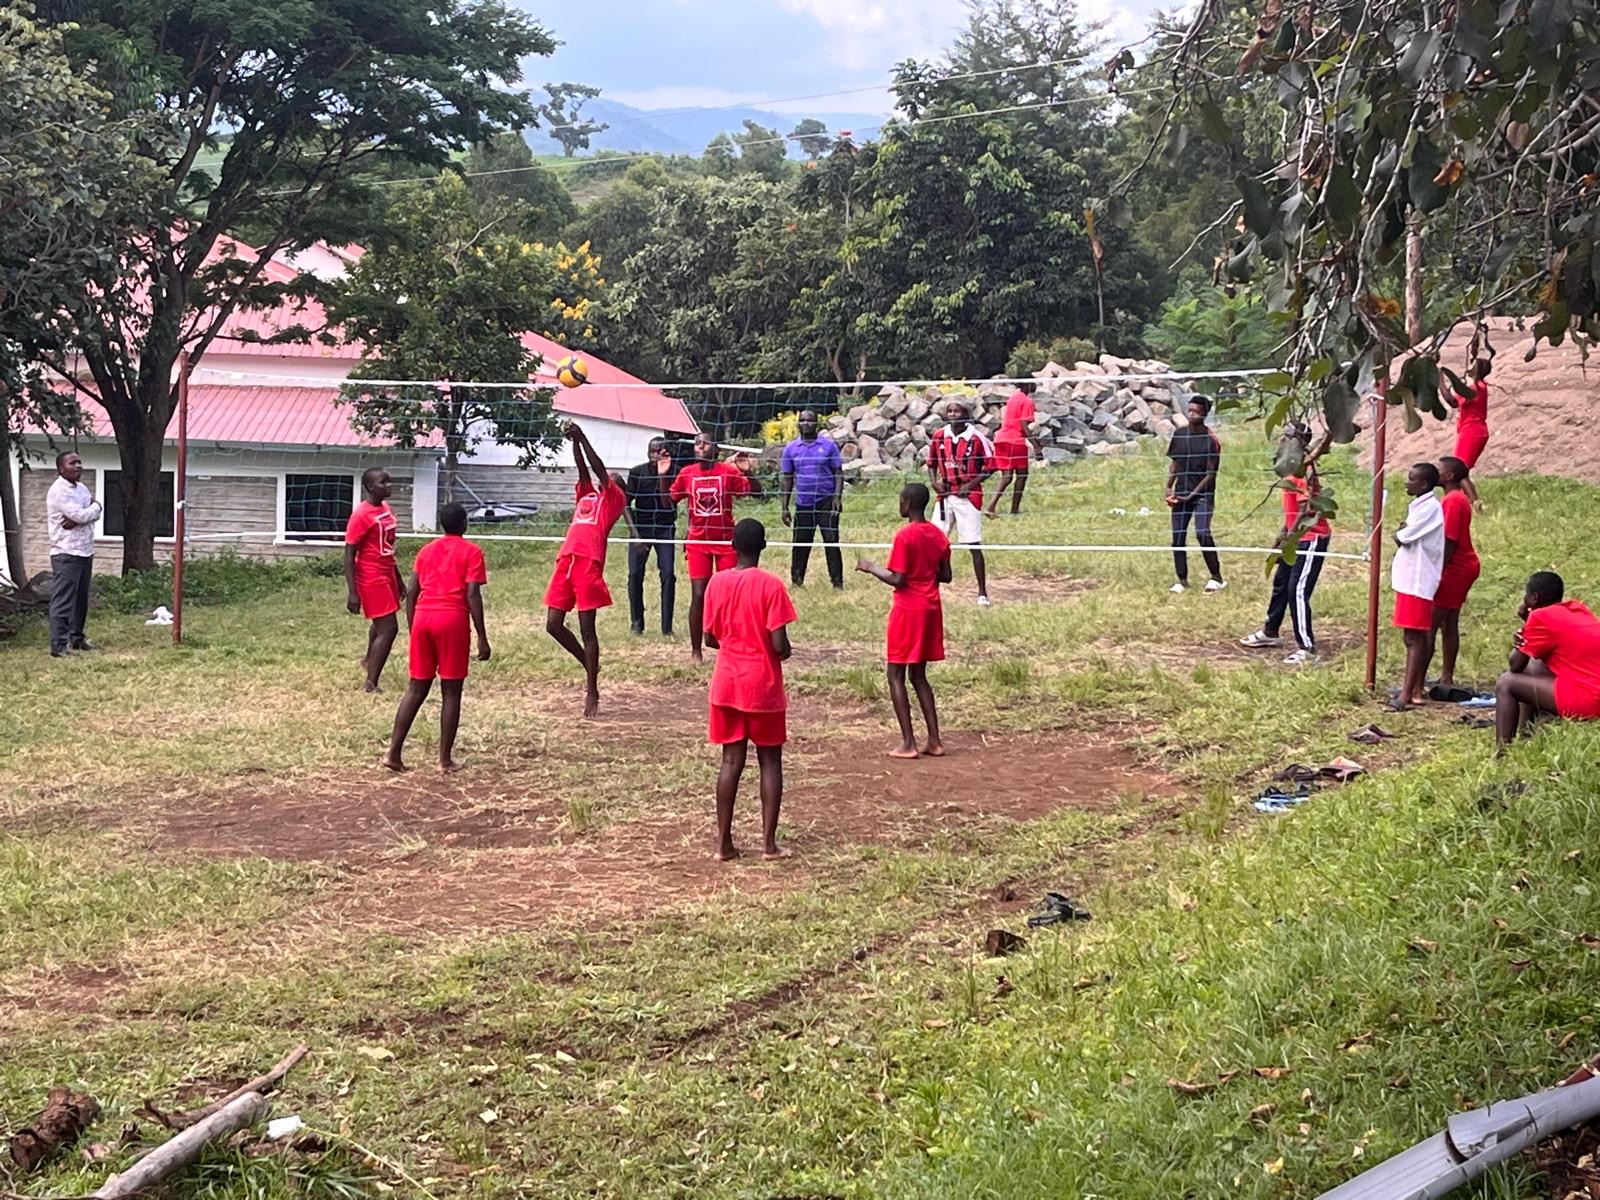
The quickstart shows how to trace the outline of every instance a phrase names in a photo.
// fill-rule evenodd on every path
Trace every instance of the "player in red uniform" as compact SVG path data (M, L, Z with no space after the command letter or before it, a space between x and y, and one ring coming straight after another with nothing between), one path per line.
M891 699L902 737L902 745L889 756L910 760L918 757L907 689L908 671L929 733L922 753L936 758L945 755L940 734L934 694L927 677L927 664L945 659L940 585L952 580L950 542L925 516L931 495L925 485L914 483L904 486L900 495L900 513L907 523L896 533L886 568L861 559L857 568L894 588L887 629L887 672Z
M1564 599L1564 582L1553 572L1538 572L1529 579L1520 615L1526 622L1515 638L1508 671L1497 680L1495 711L1497 754L1525 729L1536 712L1553 713L1567 719L1600 720L1600 620L1582 602Z
M786 740L786 700L781 663L793 653L786 629L797 618L791 599L780 578L759 567L760 554L766 545L764 525L755 519L744 519L731 532L736 566L710 580L705 592L705 641L718 652L709 692L709 741L722 747L722 759L716 786L717 860L727 861L739 856L731 832L734 802L747 757L747 742L755 743L759 765L764 858L787 857L776 839L783 789L782 748Z
M1044 459L1041 440L1027 431L1038 413L1027 385L1019 388L1009 397L1003 411L1002 424L993 441L993 466L1000 477L987 510L987 515L994 516L1002 495L1012 485L1011 515L1018 515L1029 474L1030 458Z
M351 614L364 616L369 622L369 641L361 663L366 674L365 691L375 694L379 689L379 681L398 632L398 613L406 586L396 561L397 522L387 502L392 490L391 478L383 468L371 467L362 474L364 497L348 518L345 536L344 571L348 591L347 608Z
M1489 439L1488 415L1488 388L1487 381L1493 362L1487 357L1478 357L1472 369L1472 387L1469 393L1457 393L1452 389L1447 389L1445 395L1447 402L1457 409L1457 437L1453 456L1465 463L1469 470L1475 467ZM1469 478L1462 485L1470 504L1482 512L1482 506L1475 485Z
M472 626L477 632L479 661L489 661L491 650L486 630L481 590L487 579L483 550L463 537L468 523L465 507L451 502L440 511L444 535L419 551L405 601L410 632L409 653L410 682L398 706L391 742L381 764L394 771L405 771L402 754L407 736L436 676L440 679L442 699L439 769L447 773L459 769L452 753L459 723L464 682L468 672Z
M1481 565L1471 539L1473 507L1466 489L1471 483L1468 465L1458 457L1447 456L1439 460L1445 544L1443 569L1434 600L1432 638L1442 641L1441 667L1436 690L1443 693L1455 687L1454 675L1460 644L1459 617L1469 591L1480 575Z
M759 481L751 477L748 456L741 452L729 463L718 462L719 446L708 434L697 435L694 444L696 460L681 469L669 488L665 476L660 480L663 491L674 503L689 502L689 519L685 555L691 586L689 625L692 661L702 663L704 597L709 581L716 572L734 567L737 556L732 544L734 497L746 495L758 497L764 494Z
M572 443L577 474L575 511L546 591L547 633L582 665L586 673L585 718L598 715L600 652L595 622L597 611L613 604L603 573L608 537L619 518L626 518L628 498L622 478L609 474L599 454L577 423L569 423L564 431ZM582 644L566 625L566 616L576 607ZM635 535L631 518L627 519L630 539Z
M991 602L987 592L986 565L981 547L983 530L983 484L993 473L993 446L978 428L971 423L969 406L960 401L952 401L946 405L943 413L946 424L931 435L925 456L938 506L936 523L947 536L953 527L959 545L971 550L979 607L989 607Z

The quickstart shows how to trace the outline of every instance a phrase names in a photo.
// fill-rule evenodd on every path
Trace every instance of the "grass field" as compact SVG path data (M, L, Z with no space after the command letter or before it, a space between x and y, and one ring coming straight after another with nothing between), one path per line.
M579 678L541 630L548 547L493 543L487 597L495 655L468 682L459 777L377 771L405 660L392 662L382 698L359 693L360 623L344 614L339 580L296 571L270 595L191 610L182 650L132 616L94 614L98 656L52 662L36 626L1 647L0 774L0 1125L19 1125L57 1082L87 1088L107 1106L93 1139L108 1140L146 1096L167 1107L253 1075L301 1039L313 1047L275 1106L381 1154L335 1153L317 1167L219 1150L183 1184L182 1196L402 1195L704 1197L1308 1197L1439 1129L1452 1111L1551 1084L1600 1047L1600 904L1592 862L1600 789L1596 731L1553 726L1501 762L1453 710L1388 717L1360 687L1365 567L1332 565L1317 598L1329 662L1299 674L1233 644L1260 621L1262 563L1233 555L1228 592L1171 596L1165 555L991 555L993 610L977 609L965 561L946 601L951 660L935 672L951 757L898 765L879 661L887 590L858 574L835 596L815 555L793 635L785 863L709 862L713 752L703 745L704 682L680 641L628 637L625 606L603 614L602 719L583 723ZM1483 485L1492 512L1474 530L1487 569L1471 602L1462 677L1487 682L1501 667L1525 574L1554 565L1583 596L1600 566L1578 523L1552 518L1600 494L1567 481L1513 478ZM990 525L992 541L1053 541L1117 531L1108 498L1136 510L1158 464L1141 457L1072 470L1036 491L1029 516ZM1282 817L1258 817L1249 800L1278 766L1353 753L1371 773ZM1219 538L1269 537L1277 510L1252 475L1225 490ZM4 1188L42 1196L89 1192L108 1169L71 1159ZM1022 921L1048 888L1071 891L1096 917L1070 929L1026 931ZM893 531L890 493L851 494L847 532L875 539ZM1544 1195L1529 1163L1462 1194L1504 1198ZM1025 951L989 960L981 943L992 927L1025 933ZM1345 735L1375 719L1401 736L1373 752ZM755 835L754 783L748 780L735 827L748 847ZM436 707L419 719L411 760L429 762Z

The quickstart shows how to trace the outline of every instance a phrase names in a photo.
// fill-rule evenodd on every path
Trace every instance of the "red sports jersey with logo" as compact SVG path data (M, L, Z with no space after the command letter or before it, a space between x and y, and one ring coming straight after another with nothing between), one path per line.
M731 542L734 525L733 502L735 497L750 494L753 489L750 477L729 463L714 463L709 466L697 461L686 466L679 472L670 489L670 496L674 501L689 500L688 541Z
M604 564L608 537L627 505L627 494L616 483L608 480L604 491L599 491L588 481L580 481L575 488L576 502L574 514L565 539L558 554L587 558Z
M364 615L369 619L376 619L398 611L402 599L396 573L397 522L388 504L375 505L363 499L353 510L347 522L345 544L355 547L354 584Z
M946 482L952 495L963 496L977 506L982 506L982 487L970 482L988 469L994 452L989 440L974 426L970 425L959 435L951 433L947 426L936 430L930 439L925 460L936 474Z

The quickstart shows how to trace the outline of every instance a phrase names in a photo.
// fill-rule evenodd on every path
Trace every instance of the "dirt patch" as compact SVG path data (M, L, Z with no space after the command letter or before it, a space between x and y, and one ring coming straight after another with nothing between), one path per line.
M71 1014L93 1013L101 1011L109 997L121 991L128 977L120 968L70 965L40 973L30 980L32 986L26 991L9 992L0 989L0 1006L9 1005L19 1009Z
M1097 655L1118 662L1133 661L1144 667L1158 665L1170 670L1185 670L1202 663L1229 668L1253 664L1291 670L1280 661L1294 650L1294 639L1285 628L1283 645L1274 649L1251 649L1241 646L1235 637L1221 637L1212 641L1184 644L1153 642L1135 642L1102 637L1089 644L1088 649ZM1325 622L1316 626L1318 655L1326 660L1364 646L1364 636L1355 631L1328 627Z
M1552 1200L1600 1200L1600 1122L1591 1122L1560 1134L1538 1145L1533 1152L1536 1162L1545 1175L1545 1185Z

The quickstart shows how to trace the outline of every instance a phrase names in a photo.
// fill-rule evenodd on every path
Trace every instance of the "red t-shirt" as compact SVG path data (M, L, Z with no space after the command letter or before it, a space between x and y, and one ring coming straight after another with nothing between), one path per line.
M709 703L748 712L781 712L787 709L781 662L772 647L769 634L798 618L789 594L777 576L757 567L723 571L710 578L704 597L704 629L718 640L719 647L710 686Z
M1480 566L1471 538L1472 506L1464 491L1458 489L1444 494L1441 501L1445 539L1456 541L1456 548L1445 569L1454 572Z
M1004 409L1001 427L995 438L996 443L1012 444L1026 441L1026 430L1030 422L1034 420L1037 412L1035 403L1032 398L1019 389L1008 398Z
M1542 660L1559 681L1582 687L1589 695L1600 695L1600 620L1581 601L1567 600L1560 603L1536 609L1530 613L1524 626L1522 651L1530 657Z
M1480 379L1473 384L1470 394L1456 393L1459 406L1458 413L1458 426L1474 426L1487 427L1488 395L1488 385L1486 380Z
M358 586L375 584L380 586L394 579L397 530L397 522L388 504L374 505L364 499L353 510L347 522L345 543L356 547L355 560L355 580Z
M608 480L604 492L598 491L589 481L580 481L575 487L576 501L575 512L559 553L592 559L604 565L607 548L607 538L627 505L627 494L615 482Z
M467 586L472 583L483 584L487 582L484 552L479 546L458 535L447 534L425 545L418 554L413 567L420 587L415 610L468 613Z
M748 475L728 463L716 463L709 466L696 462L684 467L673 482L669 493L674 502L689 499L688 540L730 542L734 528L733 511L733 497L751 494L753 487Z
M983 495L981 485L966 485L988 469L993 449L987 438L970 423L960 435L951 434L948 427L940 427L931 436L926 454L926 461L932 470L948 484L952 495L964 496L977 506L982 507Z
M886 569L904 575L904 583L893 591L893 607L915 611L938 609L942 604L938 580L940 565L950 561L951 551L948 537L932 522L924 520L907 523L895 534Z
M1287 477L1282 492L1282 500L1286 530L1292 529L1299 520L1304 506L1315 493L1308 485L1307 480L1301 477ZM1319 538L1331 535L1331 528L1326 516L1319 516L1316 522L1305 531L1298 535L1301 540Z

